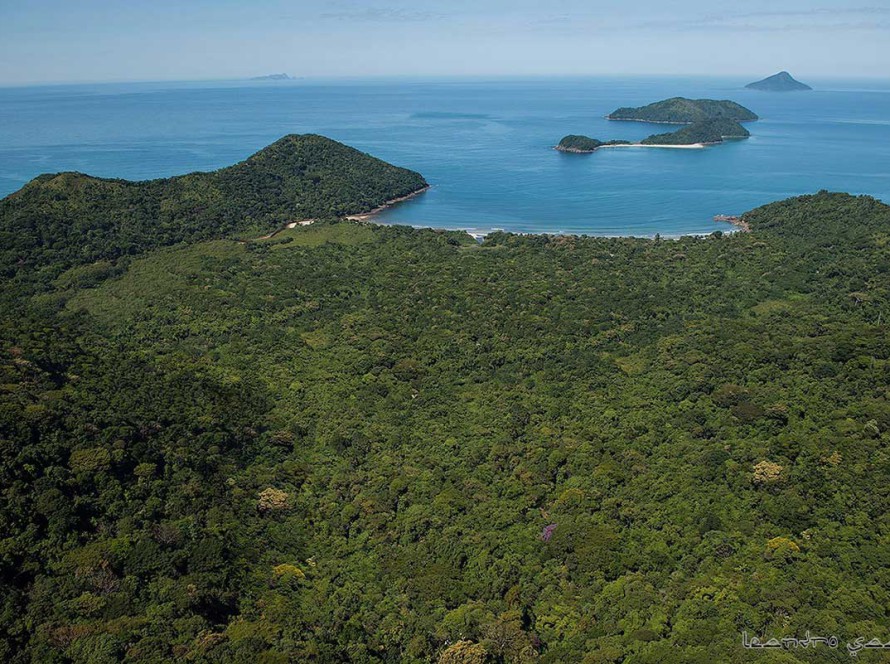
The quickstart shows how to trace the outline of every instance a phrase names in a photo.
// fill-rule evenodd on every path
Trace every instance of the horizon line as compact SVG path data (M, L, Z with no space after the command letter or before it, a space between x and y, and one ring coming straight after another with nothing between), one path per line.
M256 80L262 76L230 76L201 78L189 77L185 78L103 79L52 80L19 82L0 82L0 88L58 87L66 86L132 84L252 82L259 84L284 84L296 82L408 80L421 81L450 80L522 79L531 80L551 78L575 79L590 78L695 78L757 80L774 74L729 74L698 72L664 73L654 72L621 73L490 73L445 73L425 74L405 73L375 74L329 74L289 75L289 80ZM842 77L823 74L793 74L797 77L836 82L845 81L890 81L890 74L874 75L863 74Z

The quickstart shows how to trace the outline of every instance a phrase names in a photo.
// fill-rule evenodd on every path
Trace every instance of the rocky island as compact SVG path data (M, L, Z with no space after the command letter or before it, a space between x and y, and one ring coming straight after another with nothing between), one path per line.
M626 107L618 109L607 116L608 120L633 121L661 124L689 124L706 120L725 119L740 122L756 121L760 118L750 110L733 101L702 99L694 100L681 97L675 97L641 107Z
M787 71L783 71L759 81L751 83L745 86L748 89L773 92L804 91L811 91L813 88L797 80Z

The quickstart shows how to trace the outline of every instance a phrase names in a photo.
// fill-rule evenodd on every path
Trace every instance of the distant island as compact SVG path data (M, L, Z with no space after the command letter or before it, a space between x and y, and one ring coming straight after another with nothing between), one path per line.
M261 76L254 77L249 80L257 81L275 81L294 80L292 77L285 73L281 73L277 74L272 74Z
M792 75L787 71L783 71L759 81L751 83L745 86L748 89L775 92L802 91L808 91L813 89L812 87L794 79Z
M675 97L641 107L626 107L618 109L607 116L608 120L634 121L665 124L687 124L716 119L726 119L738 122L756 121L760 118L750 110L733 101L702 99L694 100L681 97Z

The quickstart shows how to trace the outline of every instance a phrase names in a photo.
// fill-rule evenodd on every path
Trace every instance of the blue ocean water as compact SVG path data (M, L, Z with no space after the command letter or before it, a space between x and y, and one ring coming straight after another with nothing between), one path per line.
M743 90L742 79L660 77L602 78L480 79L155 83L0 88L0 195L10 194L39 173L76 170L99 176L144 179L222 167L240 160L287 133L321 133L397 164L421 171L433 185L430 191L379 216L382 222L486 231L493 228L527 232L561 232L603 235L677 235L730 229L713 221L714 214L734 214L788 196L825 189L867 193L890 202L890 82L808 81L818 89L810 93L773 94ZM665 129L661 126L607 121L603 116L619 106L640 105L673 96L729 98L753 109L763 119L748 125L753 138L701 150L615 149L588 155L565 155L551 149L564 134L580 133L599 138L638 139Z

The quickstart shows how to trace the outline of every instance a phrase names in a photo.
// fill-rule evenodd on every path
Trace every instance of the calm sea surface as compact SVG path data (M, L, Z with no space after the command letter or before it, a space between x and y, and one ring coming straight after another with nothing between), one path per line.
M890 83L809 80L818 89L811 93L771 94L742 90L743 80L700 78L601 78L541 79L154 83L0 88L0 196L10 194L39 173L75 170L99 176L144 179L222 167L236 162L287 133L320 133L424 174L434 187L426 194L383 213L382 222L486 231L490 229L608 235L676 235L729 229L711 220L716 213L734 214L783 197L826 189L869 194L890 202ZM732 99L754 110L763 119L748 125L752 139L700 150L614 149L587 155L564 155L551 149L564 134L580 133L599 138L639 139L665 129L661 126L607 121L602 117L619 106L640 105L673 96Z

